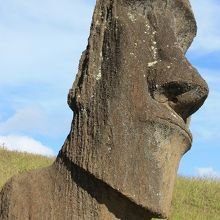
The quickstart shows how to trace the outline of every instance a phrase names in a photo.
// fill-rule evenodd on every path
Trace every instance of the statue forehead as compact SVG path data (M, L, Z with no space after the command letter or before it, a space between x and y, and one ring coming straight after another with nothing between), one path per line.
M193 40L196 35L197 29L196 23L189 0L160 0L162 1L154 0L122 0L125 4L129 6L131 11L146 15L149 13L154 13L161 14L162 17L166 17L170 18L170 23L172 23L173 28L180 46L183 50L185 52L191 44Z

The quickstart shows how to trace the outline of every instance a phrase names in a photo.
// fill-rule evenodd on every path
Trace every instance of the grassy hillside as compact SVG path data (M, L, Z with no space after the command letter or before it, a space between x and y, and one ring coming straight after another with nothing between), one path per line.
M12 176L23 172L39 168L49 166L54 160L54 158L48 158L43 156L25 153L20 153L12 151L8 151L1 148L0 149L0 189L6 181Z
M199 179L190 179L179 177L177 179L174 191L174 195L172 205L172 211L171 215L170 220L220 220L220 183L219 181Z
M176 182L173 201L172 206L172 211L171 216L168 220L220 220L220 182L208 180L189 179L185 178L179 177ZM21 173L30 170L51 165L54 159L36 155L24 153L12 152L7 151L0 148L0 188L12 175Z

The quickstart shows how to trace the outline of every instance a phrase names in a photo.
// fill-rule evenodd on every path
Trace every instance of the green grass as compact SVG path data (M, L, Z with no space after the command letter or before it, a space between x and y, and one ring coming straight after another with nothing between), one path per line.
M33 154L16 152L17 151L8 151L2 148L0 148L0 189L7 180L14 175L27 171L31 170L48 166L52 164L55 158L51 158Z
M190 179L179 177L176 182L173 199L171 216L168 220L220 220L220 181L215 180L195 179Z
M178 177L175 186L172 207L171 215L169 220L220 220L220 182L215 180L193 179ZM43 167L48 166L53 163L54 159L32 154L15 152L8 151L0 148L0 190L3 185L11 176L27 171Z

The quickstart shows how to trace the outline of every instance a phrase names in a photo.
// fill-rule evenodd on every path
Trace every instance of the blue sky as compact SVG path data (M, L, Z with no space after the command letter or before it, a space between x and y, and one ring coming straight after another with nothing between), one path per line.
M0 101L0 144L4 144L8 149L15 149L47 155L56 155L69 131L72 114L66 103L67 93L73 82L81 53L86 47L90 24L95 1L87 0L18 0L0 0ZM191 128L194 138L193 147L182 159L179 170L179 174L189 176L212 176L220 178L220 137L219 133L220 127L220 33L219 25L220 21L220 4L218 0L199 0L191 0L198 25L198 34L187 55L190 61L207 81L210 88L210 95L204 106L192 117Z

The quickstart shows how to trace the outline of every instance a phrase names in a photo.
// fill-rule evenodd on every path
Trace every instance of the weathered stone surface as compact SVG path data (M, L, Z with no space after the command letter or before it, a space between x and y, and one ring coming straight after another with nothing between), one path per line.
M187 122L188 118L204 103L208 93L208 88L205 82L185 58L185 53L192 41L196 33L196 26L189 2L185 0L97 0L88 45L81 57L78 74L68 97L68 103L74 114L71 130L55 162L51 167L14 177L5 185L0 195L0 219L45 219L112 220L116 219L131 220L151 219L153 217L166 217L169 212L174 182L179 162L184 153L190 149L192 139Z

